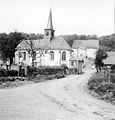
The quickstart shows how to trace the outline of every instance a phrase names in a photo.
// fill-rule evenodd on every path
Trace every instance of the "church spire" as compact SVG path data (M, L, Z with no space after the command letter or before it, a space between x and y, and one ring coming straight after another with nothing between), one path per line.
M49 38L47 39L52 40L53 36L54 38L54 33L52 19L52 12L50 8L50 11L47 25L46 29L44 31L44 38Z
M53 31L53 27L52 18L52 12L50 8L50 11L48 21L46 29L52 29Z

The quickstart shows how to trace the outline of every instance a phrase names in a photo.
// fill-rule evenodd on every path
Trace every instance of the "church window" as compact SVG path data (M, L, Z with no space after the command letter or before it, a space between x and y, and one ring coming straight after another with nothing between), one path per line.
M46 33L46 36L50 35L49 34L48 30Z
M34 50L33 54L33 58L36 59L36 52Z
M52 51L50 51L50 60L54 60L54 52Z
M66 59L66 52L64 52L66 51L62 52L62 60L65 61Z
M23 56L24 54L23 59L26 60L26 52L23 52Z

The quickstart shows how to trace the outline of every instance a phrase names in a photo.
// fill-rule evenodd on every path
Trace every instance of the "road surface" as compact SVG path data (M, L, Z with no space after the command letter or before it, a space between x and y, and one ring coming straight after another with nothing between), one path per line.
M94 71L90 70L88 70L82 75L71 75L61 79L48 81L34 84L26 85L21 87L10 89L1 89L0 92L0 120L115 120L115 106L98 99L95 98L89 94L88 93L86 88L86 84L88 80L92 75Z

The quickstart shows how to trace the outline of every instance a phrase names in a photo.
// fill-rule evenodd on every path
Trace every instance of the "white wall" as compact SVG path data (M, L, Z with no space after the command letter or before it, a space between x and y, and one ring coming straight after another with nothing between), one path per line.
M87 49L86 51L86 55L91 58L95 59L97 49L89 48L91 49Z
M87 57L95 59L97 49L89 48L87 49L83 48L79 48L78 51L78 56L81 57L86 57L87 55ZM73 49L75 55L77 56L77 49Z
M84 56L85 58L86 54L86 49L84 48L81 48L77 49L73 49L75 56L76 54L76 57L78 52L78 57Z
M69 68L70 64L70 60L69 62L70 56L70 51L66 50L52 50L54 53L54 60L51 60L50 57L50 53L49 55L50 51L47 51L47 53L44 53L40 58L38 53L37 55L37 59L33 62L37 62L37 66L61 66L62 64L66 64ZM19 59L18 52L20 51L16 51L15 54L15 63L18 64L20 62L22 62L26 65L32 65L32 59L30 55L29 55L27 51L25 51L26 53L26 60L23 60L23 55L22 58ZM64 61L62 61L62 52L65 51L66 53L66 60ZM25 50L21 51L21 52L25 52L23 51Z

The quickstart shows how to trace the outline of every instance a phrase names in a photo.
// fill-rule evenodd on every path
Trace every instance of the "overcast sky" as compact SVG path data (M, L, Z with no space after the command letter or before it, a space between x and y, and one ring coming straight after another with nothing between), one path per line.
M51 6L52 6L53 26L55 30L55 35L74 34L84 34L89 35L96 34L99 36L112 34L114 31L114 0L52 0L52 5L51 4L51 0L0 0L0 32L4 32L8 33L16 30L20 32L35 33L44 33L44 29L46 28L47 23L49 14L49 10Z

